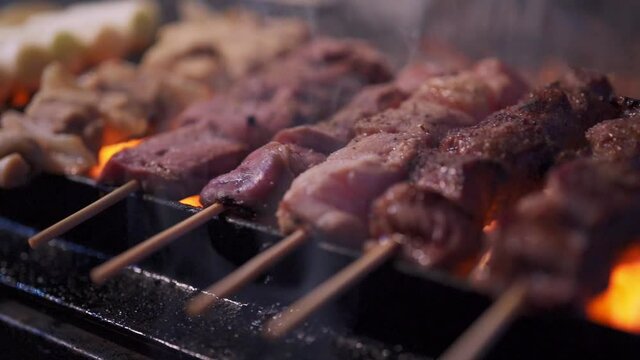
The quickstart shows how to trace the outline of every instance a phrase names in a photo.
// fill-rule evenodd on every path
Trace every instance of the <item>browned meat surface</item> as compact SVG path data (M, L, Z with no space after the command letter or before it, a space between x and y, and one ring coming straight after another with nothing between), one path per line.
M383 240L395 236L403 243L401 257L421 266L426 267L446 266L473 254L479 250L480 242L476 240L481 236L482 226L477 219L451 201L435 192L421 190L414 184L404 182L394 185L389 189L373 203L371 212L370 229L370 235L377 239Z
M541 306L553 306L573 300L581 301L604 289L607 283L611 265L618 253L629 243L636 240L640 234L638 218L640 214L640 167L636 161L618 162L605 162L586 158L565 164L550 172L544 190L530 195L522 199L511 216L503 220L491 240L490 261L476 272L475 279L480 285L495 288L501 288L518 279L525 281L530 285L529 296L533 304Z
M609 120L601 123L589 129L586 136L591 148L594 157L611 161L627 159L637 159L640 152L640 116L633 116L633 117Z
M481 246L480 237L485 219L490 210L498 190L506 180L506 174L499 163L473 156L461 156L431 151L426 151L420 155L409 181L393 186L374 202L369 223L371 236L381 239L391 236L398 236L403 242L403 257L421 266L429 267L453 265L458 260L478 252Z
M475 126L455 131L441 142L440 150L455 154L469 154L502 162L508 169L511 180L502 192L507 202L511 196L517 196L537 186L547 170L564 151L586 147L585 131L595 123L603 120L618 117L619 107L614 104L612 90L603 76L582 72L576 72L567 76L560 82L534 92L520 104L497 113Z
M275 63L263 72L249 79L239 82L229 94L218 96L211 101L193 107L184 114L182 124L193 129L206 128L208 136L180 142L173 141L175 132L182 134L182 128L155 136L138 146L113 157L101 176L101 181L120 183L123 179L142 178L146 190L152 192L161 189L168 196L167 189L172 188L171 195L180 194L193 195L215 176L225 173L239 164L241 157L228 157L227 152L238 153L241 146L243 155L266 142L279 130L300 123L315 122L333 113L343 102L347 101L363 86L388 79L390 74L381 55L365 44L357 41L339 41L325 38L317 40L293 53L281 62ZM187 169L173 159L173 153L196 157L203 156L209 160L189 163L191 168ZM182 189L177 181L172 180L171 184L162 184L167 179L180 179L185 181L190 177L181 171L191 174L195 172L200 175L189 181L189 185ZM171 148L171 152L161 155L156 154L158 147ZM205 168L222 161L228 167ZM198 153L193 152L192 148L199 148ZM223 157L214 162L215 156ZM215 135L216 141L209 141Z
M346 246L359 247L361 241L367 234L366 218L371 200L387 188L405 177L411 161L421 149L423 140L417 136L406 134L380 133L355 139L344 148L330 155L324 163L311 168L296 178L280 204L277 215L280 226L285 233L305 225L310 225L319 235L323 235L334 241L343 241Z
M416 156L426 148L437 146L441 138L449 129L470 125L480 120L471 115L479 116L493 110L493 106L504 103L506 98L516 97L503 89L509 88L522 93L524 89L522 82L517 78L501 81L501 86L483 84L486 74L482 63L470 71L429 81L398 108L389 110L375 116L361 120L356 126L356 132L360 134L346 147L330 155L325 162L310 169L296 178L280 205L277 215L283 232L289 232L301 226L307 226L326 239L357 247L368 233L367 216L371 202L394 183L406 179ZM495 73L492 82L496 77L508 79L511 75L503 71L501 66L494 66ZM473 76L478 69L483 69L482 75ZM389 162L391 155L394 162Z
M198 192L207 181L216 175L227 172L235 167L244 157L248 152L244 144L220 137L215 128L205 123L188 125L174 131L157 135L148 139L135 148L126 149L116 154L107 164L102 174L103 178L108 175L108 181L120 184L133 179L138 180L146 191L173 199L180 199Z
M488 214L494 203L494 198L498 191L507 180L507 175L502 164L494 160L468 155L454 155L433 150L422 153L415 164L409 179L418 189L437 192L461 208L472 214ZM481 221L487 220L482 217Z
M481 248L481 230L487 220L499 215L521 196L537 187L546 171L563 151L583 147L585 123L598 122L617 112L607 85L598 75L576 72L559 85L535 91L523 102L492 115L475 126L455 131L442 142L440 149L443 153L425 152L417 163L409 182L392 189L377 201L372 213L371 226L372 234L383 238L393 236L406 238L404 255L421 266L442 266L474 253ZM420 218L407 214L421 212ZM447 230L458 223L457 231ZM449 238L441 233L448 231Z

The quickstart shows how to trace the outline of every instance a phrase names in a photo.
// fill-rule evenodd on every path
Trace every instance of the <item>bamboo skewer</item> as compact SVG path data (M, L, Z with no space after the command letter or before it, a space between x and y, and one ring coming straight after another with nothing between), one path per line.
M265 325L264 336L270 339L278 339L305 320L308 316L382 264L388 259L395 254L400 245L398 241L392 240L388 240L377 245L369 249L363 256L317 287L311 292L274 317Z
M90 275L93 282L97 284L101 284L118 273L123 269L128 266L136 263L180 237L194 229L204 224L212 218L219 214L224 210L224 206L220 203L216 203L200 211L192 216L177 224L140 243L92 270Z
M82 209L51 226L31 237L28 241L31 247L35 248L66 232L93 217L124 199L130 194L135 192L140 189L140 184L135 180L131 180L123 185Z
M209 287L202 293L190 300L185 309L188 314L192 316L203 313L208 307L213 305L218 299L230 296L242 287L256 278L278 261L303 244L308 238L308 232L303 229L298 229L285 238L259 254L241 266L233 272L218 282Z
M516 282L503 293L498 300L475 321L445 352L439 359L442 360L470 360L480 358L487 349L493 342L506 328L521 309L525 302L527 291L527 285L523 282Z

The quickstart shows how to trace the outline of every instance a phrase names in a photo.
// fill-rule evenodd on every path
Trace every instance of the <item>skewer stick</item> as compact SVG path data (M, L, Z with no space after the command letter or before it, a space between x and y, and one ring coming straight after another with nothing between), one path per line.
M117 203L125 198L130 194L135 192L140 188L140 184L135 180L131 180L123 185L82 209L42 231L28 239L30 247L35 248L66 232L93 217Z
M208 307L213 305L218 299L228 297L248 283L252 281L263 273L274 264L304 243L308 237L308 232L303 229L298 229L280 241L256 256L241 266L233 272L218 282L214 284L203 292L189 301L186 307L186 312L191 316L197 315L203 313Z
M523 282L516 282L503 293L498 300L475 321L445 352L439 359L442 360L470 360L480 358L486 350L493 342L507 327L518 313L524 304L527 292L527 285Z
M200 211L192 216L173 226L140 243L92 270L90 274L92 281L97 284L101 284L115 275L128 266L136 263L180 237L194 229L204 224L212 218L219 214L224 210L224 206L220 203L216 203Z
M273 340L280 338L302 322L312 313L378 267L394 254L401 244L394 240L390 240L382 242L371 248L362 256L335 275L317 287L311 292L277 315L268 322L265 327L264 336Z

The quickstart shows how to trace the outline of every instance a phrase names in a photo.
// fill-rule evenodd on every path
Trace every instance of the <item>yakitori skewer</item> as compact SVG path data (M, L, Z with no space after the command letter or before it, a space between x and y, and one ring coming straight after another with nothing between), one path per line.
M640 236L640 224L636 221L640 211L640 165L636 162L640 152L634 139L626 139L640 123L640 117L606 121L590 129L587 135L593 152L591 159L581 159L560 166L550 173L544 190L527 196L519 202L514 216L498 227L491 240L491 260L476 271L475 278L480 286L508 288L491 308L484 313L449 349L442 358L447 359L474 359L479 357L526 303L538 308L548 308L573 302L579 304L606 288L609 274L617 256Z
M214 176L229 171L240 162L249 151L265 143L277 131L301 122L315 122L331 114L365 85L386 81L390 79L391 73L383 56L365 43L354 40L337 40L326 38L319 38L268 65L259 73L239 81L228 91L207 102L196 104L185 111L176 122L181 127L146 139L140 145L120 152L111 159L101 174L100 181L110 184L136 182L138 187L146 192L177 199L193 194ZM91 209L94 214L113 204L114 197ZM38 235L38 243L43 243L52 238L48 232ZM130 185L119 192L120 196L134 187ZM333 95L337 90L343 96L337 101Z
M124 199L129 195L140 189L139 183L135 180L131 180L88 206L46 229L29 238L28 242L31 247L35 248L62 234L75 227Z
M517 315L525 303L527 289L527 285L523 283L515 283L504 292L497 301L476 320L473 325L466 330L447 351L438 358L441 360L470 360L479 359L493 342L495 341Z
M291 207L303 204L307 206L304 210L319 208L321 212L309 214L309 218L301 218L300 224L313 223L317 234L327 234L328 238L351 237L356 240L363 232L359 225L366 222L366 213L369 203L384 189L407 175L410 165L418 154L425 151L424 144L437 145L438 139L451 129L476 123L490 111L515 101L523 92L525 86L497 61L485 61L478 64L473 70L429 80L415 93L397 108L388 110L372 117L363 118L353 125L354 139L341 149L331 154L326 161L309 169L293 180L284 183L291 186L280 205L278 214L286 232L296 232L299 228L298 221L291 216ZM257 270L263 270L278 260L268 252L260 255L210 289L225 290L225 295L231 295L230 289L237 289L242 285L234 281L245 283L261 274ZM203 199L236 199L239 205L255 204L242 196L233 196L234 188L225 185L234 183L225 176L211 181L201 194ZM351 227L340 231L338 222L336 229L325 229L312 222L326 211L334 214L334 219L352 217ZM212 304L216 298L208 291L195 298L188 306L189 311L204 310L203 304ZM351 204L362 204L353 209L339 207L347 201ZM283 195L267 199L275 203L267 208L273 208ZM489 86L490 80L500 79L495 87ZM343 186L339 181L350 178L354 179ZM328 204L317 205L313 202L327 200ZM266 178L272 183L273 176L257 176ZM256 165L246 167L252 169L263 167ZM286 253L276 252L281 258ZM340 197L330 192L339 192ZM318 191L325 192L322 197Z
M298 325L319 308L348 288L367 274L394 255L400 247L400 243L392 239L380 243L368 250L357 260L352 263L329 280L317 287L310 293L290 306L288 311L282 313L277 317L270 320L266 325L264 335L269 338L276 339L285 334Z
M590 74L574 73L558 84L535 92L524 102L494 114L478 125L454 131L440 143L440 154L426 154L426 161L417 161L418 166L410 182L393 186L374 203L369 227L372 235L383 240L399 237L405 255L422 254L413 260L422 266L433 266L479 249L482 225L490 211L506 207L500 202L512 200L528 190L543 177L549 165L561 151L578 149L586 143L584 132L591 125L606 118L614 117L620 112L613 103L611 90L604 78ZM313 292L295 304L304 304L303 311L288 308L274 319L285 317L286 321L275 334L282 335L295 324L301 322L312 304L315 309L323 302L312 298L317 293ZM319 292L326 300L345 289L340 287L330 287L334 293ZM506 172L494 171L488 163L494 162ZM327 283L341 283L331 278ZM442 170L452 166L454 171ZM527 137L525 142L518 137ZM442 177L451 177L446 182ZM493 189L485 188L489 184Z

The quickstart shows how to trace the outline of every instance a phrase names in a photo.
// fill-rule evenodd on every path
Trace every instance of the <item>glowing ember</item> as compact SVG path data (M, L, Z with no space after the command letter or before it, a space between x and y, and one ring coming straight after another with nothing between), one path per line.
M183 204L188 205L195 207L202 207L202 206L199 195L195 195L188 197L181 200L179 202Z
M497 222L496 220L492 220L492 221L485 225L483 229L483 232L486 234L493 232L497 227Z
M626 250L615 266L610 276L608 289L594 298L586 307L586 311L590 319L596 322L623 330L640 334L640 245L635 245Z
M141 139L133 139L125 142L104 146L100 149L98 156L98 165L94 166L90 171L90 176L95 179L99 176L109 159L118 152L124 149L136 146L141 142Z
M22 108L27 105L30 99L30 94L27 90L23 89L18 89L14 94L12 98L11 99L11 106L17 108Z

